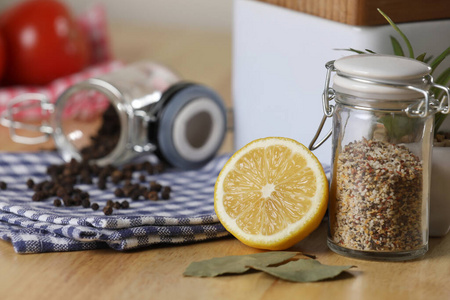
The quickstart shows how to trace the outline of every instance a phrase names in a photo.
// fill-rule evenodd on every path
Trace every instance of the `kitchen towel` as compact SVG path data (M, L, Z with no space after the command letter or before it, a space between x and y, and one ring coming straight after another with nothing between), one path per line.
M215 181L221 169L230 155L223 155L214 159L202 168L197 170L184 171L168 170L158 175L147 175L147 181L155 180L163 186L168 185L172 189L170 199L157 201L143 200L130 201L130 208L114 210L113 215L105 215L101 209L97 211L79 206L62 207L53 207L54 196L42 201L32 201L33 190L27 187L26 182L30 177L37 183L47 179L46 170L49 165L63 163L57 152L42 152L38 153L0 153L0 180L7 183L7 190L0 190L0 238L12 243L17 253L32 253L94 249L104 247L110 247L117 250L127 250L159 244L171 244L188 243L214 239L229 235L215 215L213 198ZM90 194L91 203L96 202L103 208L107 200L116 200L114 193L116 186L109 181L106 190L99 190L95 184L91 185L82 184L77 186ZM138 182L139 172L134 172L134 182Z
M214 211L214 186L217 176L230 156L227 154L216 157L201 169L187 171L167 170L160 174L146 175L146 182L154 181L172 188L170 199L156 201L127 199L130 203L130 209L115 209L112 215L105 215L101 209L97 211L79 206L61 207L53 207L54 196L42 201L32 201L33 190L28 188L26 182L31 178L37 183L48 179L46 172L48 165L64 163L56 152L38 152L36 153L0 153L0 181L6 182L8 188L0 191L0 238L11 243L17 253L32 253L85 250L109 247L116 250L127 250L153 246L190 243L215 239L230 235L220 223ZM109 181L106 190L99 190L96 185L81 184L76 186L90 194L91 203L96 202L103 208L108 200L120 200L114 194L116 185ZM135 171L133 181L138 183L140 173ZM329 175L330 170L329 166L324 166L325 172ZM155 157L150 156L153 162L155 162Z

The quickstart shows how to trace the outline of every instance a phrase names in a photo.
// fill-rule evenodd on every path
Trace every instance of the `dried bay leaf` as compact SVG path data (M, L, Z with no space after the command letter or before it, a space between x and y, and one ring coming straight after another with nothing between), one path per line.
M312 282L321 280L326 279L333 278L345 271L355 266L337 266L323 265L318 261L311 259L300 259L300 260L288 262L288 263L275 267L267 267L255 266L249 265L254 269L261 271L284 280L295 282Z
M202 261L191 263L183 274L184 276L205 277L213 277L224 274L238 274L246 272L250 269L249 265L255 268L261 267L261 268L276 264L278 264L286 261L298 254L300 252L278 251L266 252L247 255L233 256L220 257Z

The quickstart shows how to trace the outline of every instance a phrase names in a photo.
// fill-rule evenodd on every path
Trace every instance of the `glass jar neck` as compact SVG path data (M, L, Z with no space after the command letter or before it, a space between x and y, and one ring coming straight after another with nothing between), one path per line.
M355 109L379 111L390 112L405 112L410 107L415 105L419 105L424 99L400 100L393 101L389 100L370 98L360 97L343 93L335 92L335 103L339 104L355 108Z

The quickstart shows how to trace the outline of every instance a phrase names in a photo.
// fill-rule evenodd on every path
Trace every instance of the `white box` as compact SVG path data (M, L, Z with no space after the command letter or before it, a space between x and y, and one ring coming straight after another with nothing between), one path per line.
M238 149L254 139L269 136L283 136L293 138L308 146L316 131L323 114L321 100L326 74L325 63L354 53L335 50L345 48L370 49L379 53L388 54L392 53L389 35L393 35L402 42L395 30L390 25L374 26L353 26L336 22L261 2L249 0L234 0L233 49L233 94L234 108L235 148ZM436 56L448 47L450 34L450 20L440 20L399 24L400 28L409 38L415 49L416 56L426 51ZM331 142L327 141L324 145L314 152L321 162L331 164ZM329 120L323 131L327 131L331 128Z

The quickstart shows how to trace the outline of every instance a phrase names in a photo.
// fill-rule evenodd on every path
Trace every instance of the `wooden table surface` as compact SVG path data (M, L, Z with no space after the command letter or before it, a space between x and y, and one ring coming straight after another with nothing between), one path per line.
M292 283L275 279L262 273L255 273L242 276L225 276L217 278L197 278L185 277L181 274L191 262L229 255L238 255L256 253L261 251L246 246L233 238L229 238L188 245L152 248L128 252L119 252L108 249L89 251L19 255L15 253L12 246L7 242L0 240L0 299L217 299L428 299L450 299L450 234L443 238L430 238L430 251L421 259L405 262L378 262L350 259L333 253L326 247L326 224L323 223L313 234L290 249L316 255L321 263L335 265L353 265L358 266L335 280L312 283ZM121 25L112 27L112 45L117 57L129 62L141 59L149 59L159 61L171 66L186 78L207 84L217 90L231 106L231 36L226 33L217 33L171 29L139 28ZM41 148L14 144L9 138L6 129L0 128L1 151L27 151ZM232 151L231 133L221 151ZM51 148L51 143L45 146Z

